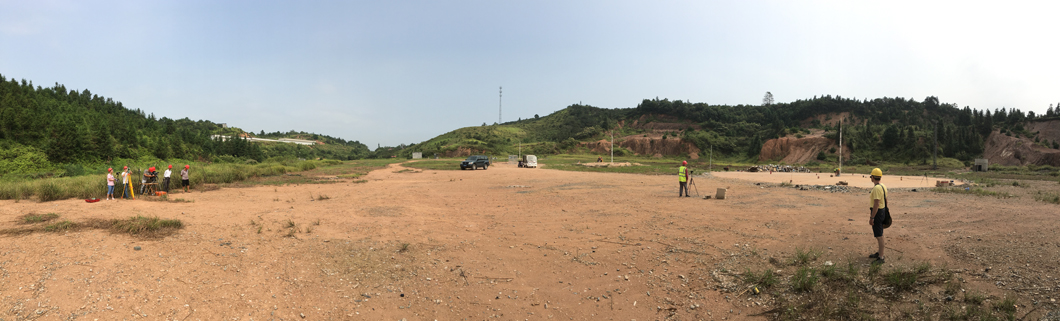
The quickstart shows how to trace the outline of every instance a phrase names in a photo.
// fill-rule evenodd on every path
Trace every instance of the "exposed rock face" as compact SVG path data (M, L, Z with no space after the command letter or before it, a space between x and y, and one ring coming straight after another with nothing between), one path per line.
M988 159L991 165L1017 166L1028 165L1045 165L1060 166L1060 150L1043 147L1035 144L1033 140L1025 137L1019 138L1002 134L998 131L993 131L985 142L984 151L984 157Z
M764 143L758 161L776 161L789 164L801 164L816 160L818 153L824 151L826 154L830 148L834 147L838 150L838 146L835 141L818 135L803 138L785 137L769 140ZM843 149L844 158L848 158L850 154L849 149Z
M655 134L647 137L634 135L620 138L616 138L614 145L631 150L635 155L650 155L654 157L659 157L677 155L686 155L691 159L698 159L700 151L694 144L684 141L679 138L672 138L662 139L662 136ZM608 140L601 140L593 142L584 142L580 145L587 147L595 153L602 154L607 154L611 152L611 142Z
M1055 141L1060 142L1060 120L1052 120L1048 121L1042 121L1028 122L1025 127L1026 130L1033 133L1037 132L1040 138L1051 142Z

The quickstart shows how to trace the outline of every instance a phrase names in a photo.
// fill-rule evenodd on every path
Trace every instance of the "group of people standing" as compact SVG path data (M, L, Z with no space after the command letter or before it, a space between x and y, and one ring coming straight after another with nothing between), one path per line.
M121 194L120 198L135 199L135 190L133 184L133 176L128 166L124 166L120 174L120 183L117 182L118 178L114 174L113 168L107 168L107 194L106 199L111 200L115 199L115 187L120 185ZM144 194L148 189L149 184L156 184L158 174L154 166L144 170L141 179L140 194ZM181 183L184 193L188 192L190 188L190 165L185 165L183 169L180 171ZM162 191L169 192L170 177L171 177L173 165L168 165L168 168L163 172Z
M869 258L874 259L873 264L880 264L885 263L884 254L885 246L884 242L883 231L891 225L892 219L890 215L886 197L887 191L886 186L880 183L882 179L882 170L878 168L874 168L870 173L870 179L874 185L870 192L870 213L869 224L872 228L874 238L876 239L878 248L876 253L869 255ZM687 161L682 161L681 165L678 170L679 182L679 197L688 197L688 181L691 177ZM840 175L840 171L838 168L834 170L836 176Z

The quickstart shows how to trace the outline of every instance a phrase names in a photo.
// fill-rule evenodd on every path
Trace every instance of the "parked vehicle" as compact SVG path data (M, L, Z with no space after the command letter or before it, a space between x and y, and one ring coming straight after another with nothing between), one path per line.
M537 159L535 155L524 155L522 159L522 160L519 161L519 165L517 166L524 168L536 168L537 166Z
M490 160L487 156L477 155L472 155L460 164L461 170L469 169L469 168L473 170L478 168L487 169L490 164Z

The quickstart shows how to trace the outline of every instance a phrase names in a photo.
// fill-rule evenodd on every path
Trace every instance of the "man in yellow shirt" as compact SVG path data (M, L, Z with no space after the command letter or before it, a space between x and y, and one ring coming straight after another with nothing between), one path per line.
M871 258L875 258L874 264L880 264L884 263L884 250L885 248L883 234L884 227L883 223L889 214L887 209L886 196L886 187L880 183L882 176L882 170L876 168L871 171L870 176L871 181L875 184L870 193L870 217L869 222L872 227L874 237L876 238L878 245L878 252L869 256Z
M688 187L687 182L689 175L687 167L687 161L683 161L681 166L679 168L679 197L683 196L686 197L691 197L688 193Z

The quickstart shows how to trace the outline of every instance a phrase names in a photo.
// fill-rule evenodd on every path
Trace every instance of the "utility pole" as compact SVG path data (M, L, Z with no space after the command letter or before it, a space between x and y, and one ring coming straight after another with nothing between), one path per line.
M937 124L938 124L937 120L933 120L934 126L934 137L933 142L934 140L933 157L933 170L937 170L937 149L938 151L937 142L938 127Z
M842 132L842 120L841 118L839 125L839 172L842 173L842 160L843 153Z
M498 120L498 124L501 124L502 122L502 91L503 87L499 87L499 109Z
M614 151L613 147L614 147L613 141L614 139L613 133L613 130L610 132L611 136L611 149L610 147L611 155L611 161L612 165L614 161L613 157Z
M710 158L708 170L712 172L712 145L710 145Z

